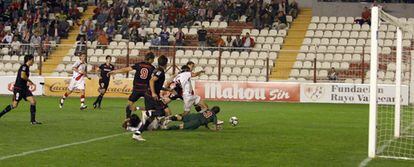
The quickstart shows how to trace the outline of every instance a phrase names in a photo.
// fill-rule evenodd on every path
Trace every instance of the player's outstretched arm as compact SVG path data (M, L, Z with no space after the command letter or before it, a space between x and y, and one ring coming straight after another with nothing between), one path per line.
M131 67L127 67L123 68L115 70L108 72L107 76L108 74L108 76L121 73L126 73L130 71L135 70Z
M196 77L200 75L206 71L203 70L198 72L193 72L191 73L191 77Z

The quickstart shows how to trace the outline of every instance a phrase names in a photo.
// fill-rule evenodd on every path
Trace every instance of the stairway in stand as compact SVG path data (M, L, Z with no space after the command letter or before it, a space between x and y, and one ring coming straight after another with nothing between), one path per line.
M279 54L269 80L287 80L288 78L297 56L300 50L300 48L305 37L307 29L311 21L312 15L312 9L304 8L306 9L301 9L299 14L297 18L293 22L289 30L288 29L288 34L285 39L285 41Z
M79 26L74 23L74 25L70 31L67 39L61 39L60 44L62 44L63 45L57 47L51 54L47 60L43 64L42 70L43 76L47 76L51 74L56 69L57 65L61 63L63 59L63 57L65 57L76 42L76 39L79 33ZM85 20L91 18L93 15L93 10L97 7L95 6L88 6L88 8L83 14L81 19L79 20Z

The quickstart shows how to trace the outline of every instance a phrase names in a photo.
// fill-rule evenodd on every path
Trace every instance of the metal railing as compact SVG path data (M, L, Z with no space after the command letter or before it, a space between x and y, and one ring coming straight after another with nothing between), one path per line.
M261 76L266 78L265 81L269 81L270 73L279 51L267 49L247 48L221 47L182 46L130 46L128 42L124 46L116 45L88 45L86 41L85 44L38 44L40 45L24 44L17 45L9 44L0 44L0 58L3 64L10 63L14 64L18 63L22 63L22 56L26 54L34 54L37 66L37 74L40 75L44 74L43 64L49 61L50 56L46 56L54 53L59 48L68 51L62 55L55 55L53 56L64 57L68 56L70 58L70 62L65 62L63 57L60 64L69 64L74 62L74 58L82 53L86 53L88 64L92 65L93 69L87 70L93 72L95 68L104 61L96 61L99 57L111 56L115 58L114 65L118 68L126 67L144 59L145 54L152 51L156 56L165 55L170 59L169 65L166 72L172 74L177 74L180 69L180 65L184 64L178 61L184 59L192 60L190 59L206 60L215 59L217 63L213 64L205 63L198 66L209 66L214 69L209 75L216 75L218 80L222 80L224 74L222 74L224 67L239 67L241 70L244 67L249 67L251 72L252 68L266 69L264 73L260 72L260 74L255 75L257 78ZM237 64L237 59L249 60L253 60L254 63L249 65ZM230 59L232 59L234 63L230 65L228 63L224 64L223 62ZM185 55L188 50L194 51L192 55ZM256 60L262 60L263 64L256 64ZM255 58L250 57L252 52L256 52ZM210 51L211 55L205 55L206 51ZM50 48L50 51L45 52L44 48ZM183 55L175 55L180 50L182 51L177 54L185 54ZM61 71L69 73L70 71L65 70ZM129 77L129 73L127 73L125 77ZM91 57L95 60L91 62ZM243 53L244 57L239 56ZM217 67L217 71L214 70L215 67ZM245 74L247 78L250 75ZM7 55L11 57L5 58ZM273 58L269 57L273 54ZM99 50L100 53L95 52ZM57 66L59 64L52 64ZM235 54L232 52L238 52ZM195 51L199 53L194 53Z

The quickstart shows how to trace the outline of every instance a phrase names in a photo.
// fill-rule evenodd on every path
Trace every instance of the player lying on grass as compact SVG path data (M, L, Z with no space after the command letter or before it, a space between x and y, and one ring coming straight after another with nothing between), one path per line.
M197 129L201 126L204 126L209 129L215 131L220 130L223 123L224 122L217 119L217 115L220 111L220 108L218 106L214 106L211 110L208 110L202 113L192 113L184 116L178 115L171 116L164 118L155 117L153 116L146 120L146 123L140 120L136 114L132 114L132 116L124 121L123 126L126 130L134 132L132 139L139 141L145 141L141 134L147 130L155 130L159 129L170 130L193 130ZM177 125L173 125L169 126L165 125L172 121L180 121L184 123ZM213 122L214 127L209 127L208 124ZM154 110L153 115L155 112L159 112Z
M108 55L107 57L106 55L106 61L105 63L100 65L99 68L100 73L99 78L99 88L98 90L100 94L97 98L95 102L93 103L94 109L99 108L101 108L101 103L106 92L109 86L110 78L107 74L111 71L115 70L114 69L114 65L111 64L112 57Z
M212 130L216 131L221 129L221 125L223 124L223 121L218 121L217 116L217 115L220 111L220 109L217 105L211 108L211 109L201 113L192 113L184 116L178 115L167 117L165 121L169 122L170 121L182 121L183 123L179 125L173 125L166 127L161 127L162 129L175 130L179 130L177 129L184 130L193 130L197 129L201 126L204 126L209 129ZM209 123L213 123L214 127L212 128L208 126Z
M19 102L23 99L30 102L31 124L34 125L40 124L42 123L36 121L35 116L36 118L36 102L29 88L28 84L33 86L33 82L29 79L30 74L30 70L29 69L34 63L34 59L33 55L26 55L24 58L24 64L19 68L16 79L13 89L13 97L12 104L8 105L1 113L0 111L0 118L5 114L7 113L18 106Z
M67 97L76 89L77 89L81 92L80 99L81 104L79 109L83 110L87 108L87 105L85 105L85 76L89 79L91 79L87 76L87 72L86 67L87 67L86 60L86 54L82 53L79 58L79 60L75 62L72 67L73 71L73 75L67 90L60 100L59 108L63 108L64 102Z

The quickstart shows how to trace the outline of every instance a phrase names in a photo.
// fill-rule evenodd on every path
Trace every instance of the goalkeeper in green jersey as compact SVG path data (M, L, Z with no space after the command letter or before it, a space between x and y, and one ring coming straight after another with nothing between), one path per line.
M166 118L165 123L162 129L175 130L193 130L197 129L201 126L205 126L207 128L211 130L215 130L216 131L221 129L221 125L223 124L223 121L218 121L217 116L217 115L220 111L220 109L217 105L211 108L211 109L201 113L195 113L189 114L184 116L178 115L171 116ZM165 124L166 124L171 121L182 121L183 123L179 125L166 126ZM213 123L214 127L210 128L208 125L209 123Z

